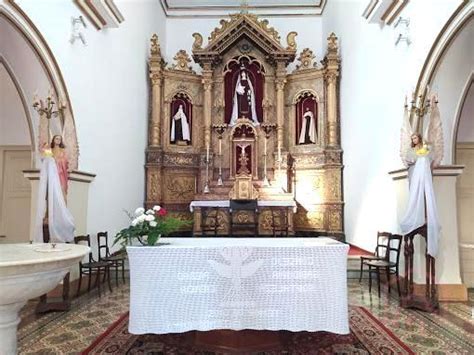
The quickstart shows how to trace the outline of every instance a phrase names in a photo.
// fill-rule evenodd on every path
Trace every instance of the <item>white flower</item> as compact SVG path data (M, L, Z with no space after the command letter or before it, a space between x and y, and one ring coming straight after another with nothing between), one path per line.
M136 217L131 223L132 226L136 226L138 224L138 220Z
M153 205L153 210L157 212L160 211L161 207L159 205L155 205L154 207Z
M149 215L153 214L156 212L154 210L150 209L146 211L146 214Z
M140 216L138 215L142 215L145 211L146 210L142 207L140 207L135 210L135 215Z
M144 219L146 221L151 222L149 221L154 221L155 219L154 215L146 215Z
M144 221L145 221L146 215L142 214L141 215L137 217L138 224L139 223L140 223Z
M150 221L149 224L151 227L156 227L157 226L157 222L155 221Z

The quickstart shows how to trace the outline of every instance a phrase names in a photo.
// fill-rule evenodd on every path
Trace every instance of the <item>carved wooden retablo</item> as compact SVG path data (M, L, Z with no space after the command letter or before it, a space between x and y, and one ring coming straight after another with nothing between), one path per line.
M279 32L268 21L253 14L242 12L221 20L205 42L203 34L189 33L195 38L192 47L179 50L168 66L162 56L158 38L155 34L151 40L149 67L151 109L149 123L149 141L146 153L146 206L165 205L172 215L195 222L185 234L196 233L196 216L188 209L191 201L224 201L231 197L278 201L295 200L297 207L296 213L291 212L292 233L296 235L305 234L343 236L342 151L340 145L340 121L338 105L338 96L340 61L337 38L333 33L329 36L325 55L304 47L297 56L297 32L286 33L286 43L282 43ZM271 234L269 210L263 210L259 227L261 234ZM227 218L220 218L219 234L225 234L228 229ZM316 57L324 59L317 65ZM288 64L296 62L291 71ZM218 216L225 216L225 211L220 211Z

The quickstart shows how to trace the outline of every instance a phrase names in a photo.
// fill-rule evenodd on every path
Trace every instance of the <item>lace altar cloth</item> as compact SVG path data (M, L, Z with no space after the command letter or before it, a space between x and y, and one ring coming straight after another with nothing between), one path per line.
M341 334L349 334L346 265L349 246L329 238L162 238L160 242L169 244L152 247L127 247L131 277L130 314L129 331L133 334L156 333L179 333L194 330L203 331L221 329L287 330L292 331L326 331Z

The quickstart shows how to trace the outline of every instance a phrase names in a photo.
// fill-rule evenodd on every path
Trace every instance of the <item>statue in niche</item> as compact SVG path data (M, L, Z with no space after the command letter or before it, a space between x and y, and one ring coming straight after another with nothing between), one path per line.
M255 126L259 125L259 122L256 111L256 105L254 85L252 83L249 73L246 69L244 65L241 65L240 72L237 78L233 99L231 119L230 122L230 127L236 124L238 118L247 118L253 121Z
M313 113L308 106L302 117L301 129L298 142L300 144L315 144L317 141L317 135L316 120Z
M185 145L189 144L190 140L190 131L188 122L187 117L182 104L180 104L177 111L174 115L172 119L171 128L171 142L174 144Z

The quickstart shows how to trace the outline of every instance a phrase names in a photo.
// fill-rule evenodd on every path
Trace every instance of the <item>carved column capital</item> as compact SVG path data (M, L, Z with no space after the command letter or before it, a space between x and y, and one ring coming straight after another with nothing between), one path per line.
M149 75L151 82L153 86L157 85L161 86L162 82L162 75L161 71L150 70Z
M329 71L325 73L324 77L325 79L328 84L335 84L338 76L338 72L336 71Z
M287 81L285 78L277 78L275 81L275 86L278 92L284 90L284 87Z

